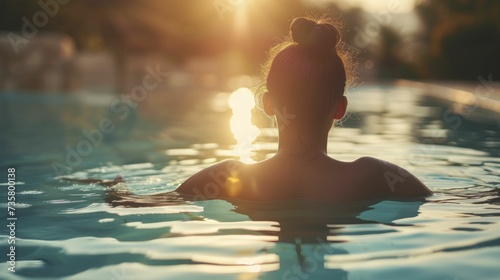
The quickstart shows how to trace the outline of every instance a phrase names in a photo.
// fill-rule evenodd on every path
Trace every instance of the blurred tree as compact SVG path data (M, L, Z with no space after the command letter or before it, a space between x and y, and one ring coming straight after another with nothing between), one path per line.
M23 16L30 18L39 8L36 1L24 1L8 0L4 0L0 5L0 30L5 31L16 31L21 29L22 22L21 20Z
M21 35L27 20L33 24L34 16L48 11L42 5L52 4L47 22L37 28L37 32L61 32L71 37L79 51L109 51L115 56L117 81L118 86L125 85L128 57L149 53L153 53L166 61L181 63L188 59L203 57L214 58L222 70L222 75L228 75L256 73L270 46L285 34L293 17L306 15L308 9L301 0L236 0L150 0L146 1L134 0L72 0L60 5L57 0L1 0L0 5L0 32L14 32ZM117 92L125 92L126 88L118 88Z
M364 12L361 8L355 7L343 11L342 17L343 23L342 34L348 48L356 57L359 62L357 71L362 77L365 80L372 78L388 79L409 78L416 78L416 73L413 66L401 55L401 49L403 46L403 36L390 25L390 21L383 22L377 13L370 13Z
M479 75L488 76L492 74L494 80L500 80L500 51L500 1L492 0L452 0L428 1L420 0L415 9L422 20L424 28L420 39L428 46L421 61L420 69L423 77L435 79L451 79L476 80Z
M187 57L221 55L235 51L251 65L246 70L255 70L264 58L265 52L275 41L274 39L286 34L292 17L305 15L308 9L301 0L253 0L249 1L219 0L202 1L194 0L151 0L147 1L133 0L73 0L60 5L56 14L49 17L48 23L39 30L44 32L52 31L65 33L73 38L78 49L91 51L105 49L117 54L153 52L163 53L173 60L182 60ZM2 0L0 4L0 31L21 31L24 17L31 21L36 12L44 10L38 4L39 0ZM53 0L43 0L47 2L57 2Z
M416 75L415 71L410 63L401 58L399 49L402 47L402 42L401 35L396 31L390 27L386 26L382 26L379 34L380 46L373 56L375 64L379 70L376 77L383 79L394 79L398 78L409 79L415 79Z

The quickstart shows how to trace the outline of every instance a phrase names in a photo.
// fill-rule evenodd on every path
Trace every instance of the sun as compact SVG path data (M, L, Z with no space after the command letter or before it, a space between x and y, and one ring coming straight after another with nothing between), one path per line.
M230 121L230 128L237 143L234 148L237 155L239 155L241 161L248 163L253 162L251 155L253 146L251 145L261 131L251 122L252 114L252 110L255 106L255 102L253 94L250 89L242 87L232 93L228 101L229 106L232 110L233 114Z

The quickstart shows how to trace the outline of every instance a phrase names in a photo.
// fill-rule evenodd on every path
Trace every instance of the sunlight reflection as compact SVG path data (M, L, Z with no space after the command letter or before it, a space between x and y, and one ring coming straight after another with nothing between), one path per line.
M246 266L248 272L260 272L261 265L272 264L278 264L279 260L279 256L273 253L268 253L268 254L249 256L241 258L230 255L225 256L221 255L207 254L195 254L190 258L193 262L209 264L224 265L231 265Z
M242 87L233 92L228 101L229 105L233 112L233 116L231 117L230 124L231 130L237 143L234 148L237 155L239 155L242 162L249 163L254 162L251 158L252 148L252 142L256 139L260 132L260 130L251 122L252 114L252 110L255 106L254 97L250 89Z

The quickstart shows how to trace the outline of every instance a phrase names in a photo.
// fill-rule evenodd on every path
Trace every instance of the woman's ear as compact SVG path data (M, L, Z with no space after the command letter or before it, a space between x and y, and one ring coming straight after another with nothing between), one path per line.
M336 111L334 115L334 119L339 120L343 118L346 112L346 110L348 102L346 97L344 96L342 96L339 100L337 106Z
M274 107L271 93L267 92L264 92L262 99L264 112L269 116L271 116L275 115L274 111Z

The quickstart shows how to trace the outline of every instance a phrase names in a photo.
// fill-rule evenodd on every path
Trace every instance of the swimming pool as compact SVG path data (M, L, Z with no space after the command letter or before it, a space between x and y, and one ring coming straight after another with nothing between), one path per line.
M173 202L164 206L134 208L112 207L105 202L105 190L99 185L67 182L56 179L61 175L110 179L122 173L130 190L141 195L174 190L185 178L213 162L235 157L234 142L229 126L230 111L224 110L225 94L170 96L152 95L135 109L112 110L113 96L98 97L22 94L2 93L0 105L0 149L2 182L7 182L7 167L15 167L16 182L15 274L9 271L9 231L2 230L0 279L347 279L498 279L500 272L500 189L500 135L499 122L455 115L457 104L440 102L426 94L425 89L389 86L361 86L349 92L350 116L330 134L329 154L341 160L352 160L363 155L375 156L402 165L418 176L435 194L424 201L386 201L348 205L326 205L305 201L294 201L275 203L229 202L221 200ZM264 159L275 151L277 131L266 127L261 119L255 118L261 130L254 146L253 160ZM1 196L2 216L7 225L7 184L3 183ZM179 105L165 105L176 101L197 99L197 106ZM96 131L101 128L102 138Z

